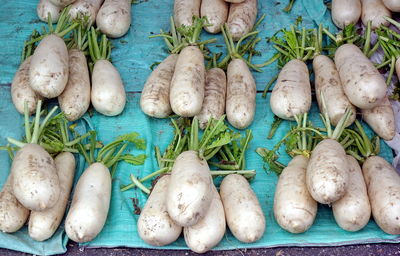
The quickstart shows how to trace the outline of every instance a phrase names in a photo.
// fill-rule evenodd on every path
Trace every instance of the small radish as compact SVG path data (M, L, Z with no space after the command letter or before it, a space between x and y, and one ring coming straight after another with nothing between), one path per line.
M237 41L242 37L247 34L251 31L256 21L257 11L257 0L246 0L239 3L233 3L230 5L228 19L227 24L229 31L232 36L233 40Z
M205 17L207 18L207 22L204 27L204 28L207 32L215 34L220 32L221 31L221 27L226 23L228 15L229 8L229 4L223 0L202 0L201 5L200 14L201 12L201 17Z
M200 126L201 129L205 129L210 118L216 119L220 119L224 115L225 111L226 91L226 75L223 69L216 67L216 63L214 63L214 67L210 69L206 72L206 78L204 98L201 111L197 116L199 120Z
M200 15L200 10L201 0L174 0L174 20L177 27L181 27L183 25L187 26L191 26L194 24L193 21L193 17L199 17Z
M382 25L384 26L388 26L389 22L384 18L387 17L391 18L391 13L389 9L383 4L382 0L361 0L362 6L362 12L361 19L364 25L367 26L368 21L372 21L371 28L375 29Z
M51 18L51 22L54 23L56 23L58 21L62 8L58 6L53 4L50 0L40 0L37 6L37 9L36 9L39 19L44 22L48 22L49 18ZM49 15L50 12L50 17Z
M131 10L132 0L105 0L98 13L96 17L96 24L102 33L112 38L117 38L122 36L126 34L129 29L131 22Z
M72 24L68 23L69 16L67 14L68 9L64 9L60 16L59 20L55 29L53 27L49 22L49 34L42 36L44 37L40 42L31 58L31 63L29 73L30 84L33 90L35 91L45 98L54 98L61 94L67 84L69 67L68 64L68 51L65 43L63 37L78 25L78 23L74 23Z
M69 15L70 15L72 19L79 18L83 18L84 16L88 16L88 19L89 25L93 25L96 20L97 15L100 8L104 0L77 0L70 6Z
M81 25L74 33L74 43L73 48L69 49L68 53L69 57L69 73L67 85L61 95L58 96L59 105L65 116L70 121L75 121L85 114L90 105L91 89L89 72L86 57L84 52L87 45L87 35Z
M94 28L92 27L89 33L89 49L91 58L94 63L92 74L92 82L91 101L94 108L100 113L107 116L115 116L120 114L124 109L126 102L126 95L124 86L122 80L118 71L109 60L111 52L111 44L107 39L105 35L102 35L100 45L98 41L98 37Z
M332 19L336 26L342 29L346 26L350 24L357 24L360 18L361 14L361 9L362 9L360 0L332 0Z

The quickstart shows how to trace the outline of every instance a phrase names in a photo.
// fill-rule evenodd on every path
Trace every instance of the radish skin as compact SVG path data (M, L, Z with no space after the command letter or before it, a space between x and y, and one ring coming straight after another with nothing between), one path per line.
M308 112L311 106L311 88L308 68L305 63L296 59L287 62L280 72L275 85L271 94L270 105L273 113L280 118L288 120L294 120L294 116L303 114Z
M72 4L72 3L76 1L74 0L47 0L49 1L54 5L62 8L66 7L68 5Z
M71 205L65 223L65 229L69 238L76 242L82 243L93 240L101 231L106 221L108 213L111 196L111 190L112 182L109 170L103 163L94 163L87 168L79 179L76 185Z
M160 118L164 118L170 115L172 111L170 104L170 88L172 77L174 73L176 62L178 58L178 54L172 54L167 57L164 61L160 63L148 78L143 88L140 101L140 105L143 112L148 115L153 117Z
M211 117L212 119L218 120L222 117L225 112L226 86L226 77L225 73L222 69L218 68L212 68L206 72L206 80L204 98L201 111L197 116L199 121L199 125L201 129L205 129Z
M256 84L254 78L247 65L242 59L233 59L229 64L227 70L227 83L226 106L226 113L229 123L237 129L243 129L249 126L253 121L256 109Z
M392 166L384 159L378 156L370 156L364 163L362 167L364 177L367 187L374 220L383 231L389 234L396 235L400 235L400 176Z
M70 121L74 121L80 118L84 114L85 114L90 104L90 96L91 92L90 85L90 80L88 68L86 58L83 52L77 49L70 49L68 53L69 53L69 73L67 85L62 93L58 98L61 110L64 112L66 118Z
M228 15L229 8L229 4L223 0L202 0L201 5L201 17L207 17L207 25L203 27L207 32L215 34L221 32L221 26L222 26L226 23Z
M200 112L204 98L205 74L204 57L200 49L196 46L187 46L180 53L176 63L175 70L171 83L170 94L170 102L172 110L178 115L184 117L192 117L196 115Z
M263 236L265 229L265 218L257 197L244 177L236 174L230 174L224 178L220 186L220 194L223 205L228 226L235 237L240 241L246 243L251 243L257 241Z
M105 0L98 13L96 17L96 24L100 31L105 34L109 37L113 38L117 38L122 36L126 34L129 29L131 22L131 10L132 0Z
M347 155L347 162L349 165L349 181L346 190L345 195L340 199L332 204L332 208L335 219L338 225L343 229L347 231L352 231L354 232L362 229L368 222L370 218L371 212L371 208L368 196L366 185L363 176L361 168L357 161L354 157Z
M346 26L350 24L356 24L360 18L362 8L360 0L332 0L332 19L336 26L342 29Z
M196 151L185 151L177 157L172 168L171 176L167 192L167 197L166 201L168 213L171 218L176 224L183 227L192 226L199 222L206 214L210 206L212 199L212 189L211 191L212 180L209 167L206 160L200 159Z
M279 177L278 184L277 183L274 199L274 212L275 218L280 226L284 229L292 233L302 233L309 229L313 223L315 219L317 211L317 202L313 199L308 191L306 184L306 173L307 165L309 160L305 157L301 155L298 155L291 160L288 166L284 169Z
M371 26L372 29L377 29L380 25L387 26L389 25L389 21L388 21L383 17L391 17L391 12L386 7L383 3L382 0L361 0L362 2L362 13L361 18L364 25L367 26L368 22L368 21L372 21Z
M35 91L45 98L53 98L59 96L63 91L67 83L69 70L68 61L68 51L63 39L53 34L51 34L42 39L31 58L31 63L29 71L30 84L33 90Z
M347 125L351 125L354 121L356 117L356 111L355 107L351 104L344 92L342 84L337 70L333 61L329 57L322 55L317 55L313 60L313 68L315 76L315 85L316 95L319 107L321 114L323 109L322 104L321 93L323 94L329 118L332 125L336 126L341 118L345 113L346 109L350 109L352 114L348 120Z
M12 186L13 182L12 174L11 172L0 194L0 231L8 233L12 233L18 231L25 223L29 215L30 211L21 204L16 198L13 194L12 190Z
M13 181L12 186L14 195L23 206L31 210L40 211L53 207L59 199L60 189L59 179L54 161L47 151L37 144L27 144L19 150L15 156L11 167L11 171L13 174Z
M117 69L112 65L110 61L106 60L98 60L95 64L93 69L92 76L92 83L91 100L92 104L97 111L102 114L108 116L115 116L120 114L124 109L126 102L126 95L124 87L119 73Z
M69 11L70 16L72 20L81 16L88 16L89 18L89 25L93 25L96 20L96 17L99 10L104 0L78 0L72 4Z
M229 30L232 36L233 40L237 41L243 36L249 33L252 29L255 23L257 14L257 0L246 0L240 3L232 3L230 6L227 24Z
M42 99L42 97L30 88L29 74L29 70L31 61L31 57L28 57L20 66L18 70L15 74L11 86L11 94L13 103L15 107L19 113L24 114L24 108L25 100L27 104L29 116L35 112L38 101Z
M40 0L37 6L37 9L36 9L39 19L44 22L48 22L48 13L50 13L52 23L56 23L58 21L60 14L62 10L63 9L58 6L54 5L50 0Z
M72 185L76 166L75 161L74 155L68 152L64 152L55 157L55 163L60 183L60 196L56 204L51 208L44 211L32 211L30 215L28 229L30 237L37 241L42 241L46 240L52 236L59 226L63 218L70 195Z
M331 139L324 139L323 141L319 142L313 150L307 167L306 178L307 187L312 197L321 204L330 204L338 200L344 196L348 182L348 178L349 166L346 159L346 154L341 144L335 140Z
M393 110L390 102L388 98L389 97L385 97L381 104L377 106L372 109L366 110L361 110L362 115L363 119L374 131L377 135L387 141L389 141L393 139L396 133L395 128L395 119Z
M339 73L340 79L342 82L344 91L350 102L357 107L361 109L370 109L380 105L386 94L387 87L385 81L382 76L372 63L361 51L358 47L352 44L344 44L337 49L335 55L335 61L336 67Z
M193 251L197 253L204 253L208 251L217 245L222 239L225 233L226 229L226 223L224 209L220 196L217 190L214 185L212 185L213 197L211 204L205 216L196 224L192 226L184 228L184 238L187 246Z
M193 24L193 19L192 21L193 16L198 17L200 16L200 10L201 0L174 0L174 20L176 27L180 27L183 25L188 26L192 26Z
M225 2L234 3L241 3L245 1L246 0L225 0Z
M397 0L382 0L384 5L387 7L385 8L387 8L393 12L400 12L400 2Z
M140 238L148 244L155 246L165 246L177 240L182 231L182 227L174 223L172 219L169 217L166 204L167 196L166 194L170 180L170 175L165 175L160 177L153 189L138 219L137 228Z

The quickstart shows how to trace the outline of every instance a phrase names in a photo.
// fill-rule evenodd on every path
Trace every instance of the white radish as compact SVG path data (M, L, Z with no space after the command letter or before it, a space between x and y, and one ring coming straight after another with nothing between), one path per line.
M71 205L65 223L65 229L68 236L73 241L81 243L93 240L101 231L105 223L108 213L111 196L111 177L109 169L103 163L93 163L83 173L76 184Z
M364 25L367 26L369 20L370 22L371 20L371 28L374 29L378 28L380 25L387 26L389 25L389 22L384 18L387 17L391 17L391 13L389 9L388 10L384 4L383 4L382 0L361 0L362 4L362 13L361 18Z
M204 98L205 76L204 56L198 46L186 46L180 53L175 66L175 71L171 81L170 96L170 102L173 112L182 117L192 117L196 115L200 112Z
M13 194L12 189L12 183L13 185L12 177L12 173L10 173L9 176L0 193L0 231L8 233L12 233L18 231L25 223L28 218L30 211L21 204L16 198Z
M332 0L332 9L331 13L332 15L332 19L336 26L342 29L346 26L350 24L356 24L360 18L362 8L360 0Z
M236 128L243 129L249 126L254 119L256 107L256 84L254 78L247 65L242 59L234 59L228 64L227 75L227 83L226 106L226 113L229 123Z
M232 35L233 40L237 41L243 36L249 33L252 29L256 21L257 11L257 0L246 0L239 3L232 3L230 6L227 24L229 30Z
M197 116L199 120L199 125L202 130L207 126L208 121L212 118L218 120L222 117L225 112L226 86L226 77L225 73L222 69L218 68L212 68L206 72L206 78L204 98L201 111Z
M58 21L60 14L62 10L63 9L58 6L54 5L50 0L40 0L37 6L37 9L36 9L39 19L44 22L48 22L48 14L50 13L51 18L51 22L55 23Z
M364 178L367 186L369 199L371 204L373 218L381 229L388 234L396 235L400 235L400 176L392 166L384 159L378 156L371 156L367 158L362 167Z
M140 101L140 105L143 112L148 115L153 117L160 118L164 118L171 114L172 110L170 104L170 86L171 82L175 69L175 65L178 58L178 54L171 54L162 62L155 69L148 78L143 88Z
M225 0L225 2L234 3L241 3L245 1L246 0Z
M43 241L48 239L52 236L59 226L63 218L69 198L75 172L75 158L71 153L67 152L63 152L55 158L55 163L60 183L60 196L56 204L52 208L42 211L32 211L30 215L28 232L30 237L37 241Z
M105 34L109 37L113 38L117 38L122 36L126 34L129 29L131 22L131 10L132 0L105 0L98 13L96 17L96 24L100 31Z
M93 25L96 20L96 17L99 10L104 0L78 0L72 4L69 11L69 15L71 16L71 19L80 18L84 16L88 16L88 20L90 25Z
M182 231L182 227L174 223L172 219L169 217L166 204L168 186L170 179L170 175L165 175L158 180L145 204L145 205L140 214L137 224L137 228L140 238L150 245L157 246L164 246L173 242L179 237Z
M348 182L348 178L349 166L346 158L346 154L341 144L335 140L331 139L323 139L313 150L307 167L306 180L308 190L314 199L320 203L325 204L330 204L338 200L344 196Z
M108 59L110 54L110 45L109 45L105 35L102 36L100 47L96 45L97 43L97 36L93 26L91 32L89 39L89 48L91 52L91 59L95 62L92 73L92 80L91 101L94 108L100 113L107 116L115 116L120 114L124 109L126 102L126 92L119 72Z
M304 62L297 59L293 59L284 65L278 76L276 83L271 94L270 103L272 112L277 116L283 119L290 120L294 120L294 116L303 114L308 112L311 106L311 88L308 68Z
M30 85L29 76L29 70L31 61L31 57L28 57L20 66L18 70L15 74L11 86L11 94L13 103L19 113L24 114L24 105L26 101L28 110L29 115L34 113L37 105L37 102L43 98L41 96L31 89Z
M90 104L90 99L91 93L89 72L86 58L84 54L81 50L75 49L71 49L68 51L69 57L69 73L67 85L62 93L58 98L61 110L64 112L66 118L70 121L74 121L80 118L84 114L85 114Z
M184 228L184 235L185 241L188 247L193 251L197 253L204 253L208 251L217 245L221 241L224 236L226 229L226 223L224 209L220 196L217 190L214 185L212 185L213 197L209 208L205 216L195 225Z
M180 27L183 25L188 26L192 26L193 24L193 17L199 17L200 15L200 10L201 0L174 0L174 19L176 26L176 27Z
M313 223L315 219L317 211L317 203L311 196L306 185L306 171L309 159L301 155L298 155L292 159L286 168L282 172L277 183L274 199L274 216L280 226L284 229L292 233L302 233L309 229Z
M370 218L371 212L371 208L369 200L366 186L360 166L355 158L347 154L347 162L349 165L349 181L346 190L345 195L340 199L332 204L332 209L335 219L339 226L345 230L350 231L357 231L363 228L368 222Z
M319 55L313 58L313 68L315 75L315 85L316 95L319 107L322 113L322 108L321 93L324 95L328 114L332 125L336 126L341 118L345 113L346 109L350 109L352 114L348 121L347 126L353 123L356 117L356 111L355 107L351 104L344 92L342 84L337 70L333 61L328 57L323 55Z
M223 205L228 226L235 237L240 241L246 243L252 243L258 240L263 236L266 224L264 215L257 197L251 188L250 185L243 176L236 174L230 174L224 178L220 186L220 194Z
M386 96L381 103L381 104L371 109L365 110L361 110L363 120L371 127L378 136L388 141L393 139L396 133L395 126L396 125L395 120L393 109L389 100Z
M200 14L201 12L201 17L207 17L207 21L208 21L204 27L204 28L207 32L215 34L215 33L219 33L221 31L221 27L226 23L228 15L229 8L229 4L223 0L202 0L201 3L201 7Z
M206 214L210 206L212 199L212 180L209 167L206 160L199 158L198 152L192 150L182 152L176 159L172 168L170 181L168 186L166 203L169 216L171 217L176 224L185 227L194 225L200 221Z
M393 12L400 12L400 2L397 0L382 0L384 5L387 7L385 8L387 8Z
M361 51L358 47L352 44L344 44L337 49L335 53L335 63L343 85L344 91L346 95L352 104L361 109L370 109L380 105L386 94L387 87L385 81L382 76L372 63Z

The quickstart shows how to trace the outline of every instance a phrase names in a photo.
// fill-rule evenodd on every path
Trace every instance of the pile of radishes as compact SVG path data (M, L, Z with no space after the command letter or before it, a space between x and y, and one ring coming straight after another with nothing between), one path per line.
M11 88L12 100L18 111L23 114L24 101L28 102L29 114L33 112L38 101L45 98L49 99L58 97L60 107L68 120L75 121L85 114L91 103L98 112L108 116L117 116L123 111L126 101L126 93L119 73L109 60L111 52L111 44L104 34L100 36L98 31L88 24L86 18L72 20L68 13L70 6L62 11L55 29L50 21L48 34L38 35L34 34L30 41L26 42L26 46L32 56L26 54L26 58L15 75ZM90 55L92 68L90 76L86 55Z
M37 12L39 19L47 23L49 18L51 18L51 22L55 23L59 20L62 10L68 6L69 6L69 14L73 19L81 17L86 17L90 25L96 24L100 31L109 37L114 38L121 37L126 34L129 29L131 22L131 7L132 1L128 0L40 0L37 7Z

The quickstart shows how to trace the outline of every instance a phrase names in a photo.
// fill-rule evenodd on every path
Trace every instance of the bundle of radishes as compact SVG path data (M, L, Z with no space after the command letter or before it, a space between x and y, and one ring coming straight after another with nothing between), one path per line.
M90 25L96 24L100 31L109 37L114 38L123 37L129 29L131 22L131 7L132 1L128 0L53 0L40 0L37 7L37 14L41 21L48 22L49 17L53 23L57 22L63 9L69 6L69 14L73 19L85 17Z
M247 132L245 139L239 139L224 123L224 116L219 120L210 120L201 139L198 138L199 126L196 116L189 127L185 125L185 120L172 121L175 128L175 137L162 156L156 147L156 155L161 169L140 179L131 175L132 184L122 188L122 191L132 188L136 186L150 195L138 219L138 234L145 242L155 246L162 246L174 242L180 235L183 230L186 243L194 252L203 253L211 249L219 243L225 233L226 222L236 238L244 242L254 242L262 237L265 227L265 219L257 198L244 177L252 178L255 172L243 170L245 165L244 154L251 139L251 132ZM142 183L151 178L161 174L151 192ZM226 176L222 181L219 194L211 177ZM210 170L209 164L214 165L225 170ZM217 154L221 162L214 162L210 159Z
M68 120L75 121L85 114L91 102L96 110L104 115L111 116L119 115L124 110L126 99L125 90L119 73L109 60L111 52L111 44L104 34L99 41L99 33L87 24L84 19L69 22L68 7L61 14L55 30L49 21L49 34L39 35L34 32L30 41L25 43L25 60L15 75L11 88L13 102L19 112L23 114L23 107L24 101L28 101L29 113L33 113L38 99L58 97L60 107ZM91 80L86 56L88 52L93 63L92 75ZM36 48L36 41L40 41Z
M390 12L400 12L400 2L395 0L332 0L332 19L336 26L342 29L346 26L350 24L356 24L361 16L362 23L366 26L369 21L373 22L372 23L372 29L376 29L381 25L388 26L389 22L384 17L391 17L392 13Z

